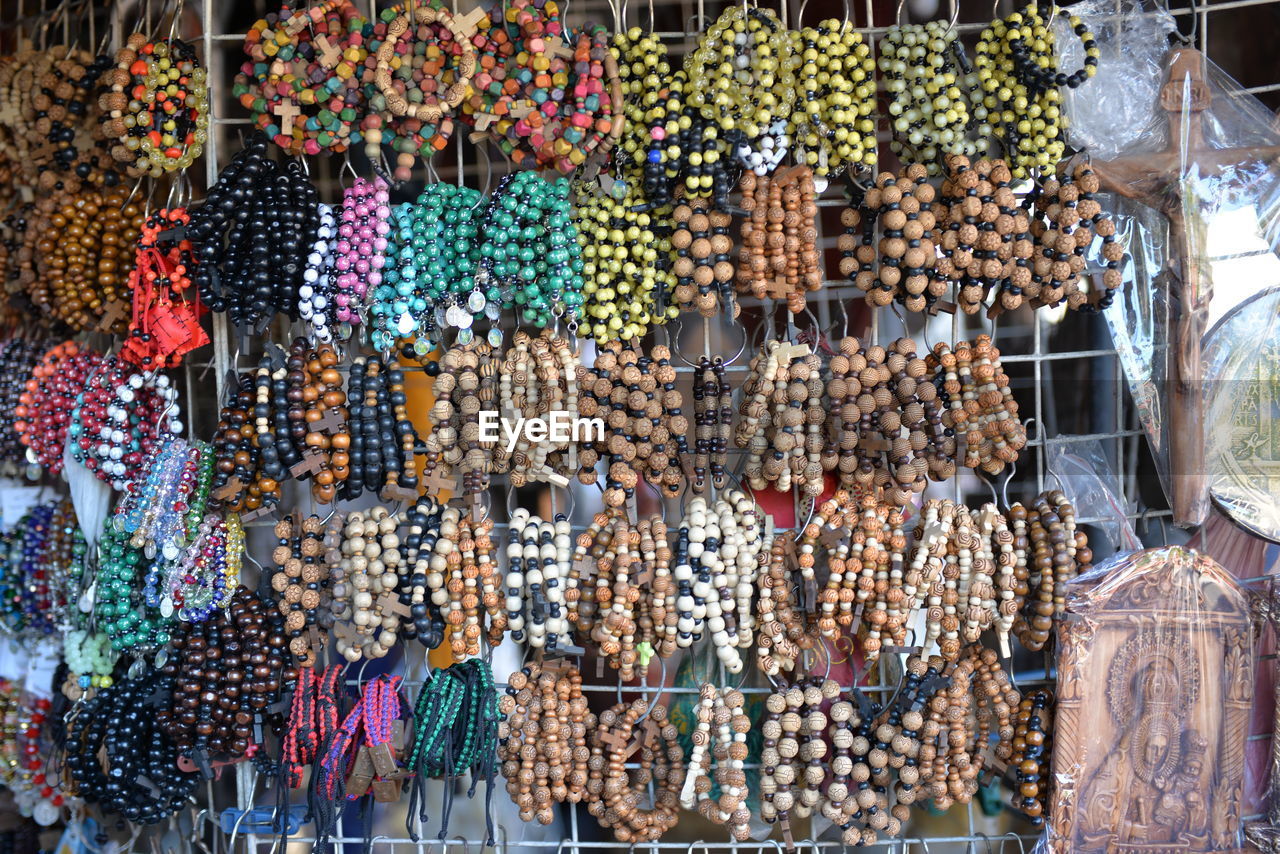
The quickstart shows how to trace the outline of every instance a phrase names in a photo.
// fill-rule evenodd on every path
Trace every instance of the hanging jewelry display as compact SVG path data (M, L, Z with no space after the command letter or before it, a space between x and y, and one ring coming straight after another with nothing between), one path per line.
M827 450L822 428L826 418L823 399L824 387L819 359L807 346L771 341L751 361L739 411L741 419L734 436L735 445L749 452L743 472L746 482L753 490L772 489L785 493L795 488L812 499L822 493L824 479L825 459L833 463L833 455L823 453Z
M800 91L791 115L792 136L803 163L813 169L815 192L824 192L831 176L873 168L878 161L875 134L875 63L868 44L850 20L827 19L816 27L805 27L791 32L794 54L801 59L796 74Z

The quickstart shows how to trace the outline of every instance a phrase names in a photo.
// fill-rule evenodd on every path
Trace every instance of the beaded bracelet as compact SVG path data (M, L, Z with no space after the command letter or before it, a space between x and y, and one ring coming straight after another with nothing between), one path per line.
M344 331L365 322L365 307L382 280L382 271L386 263L385 253L391 228L388 184L380 177L376 177L372 182L358 177L354 184L344 191L343 203L338 216L338 238L334 262L336 293L334 298L341 339L349 337ZM388 342L381 339L375 342L380 350L388 350Z
M811 555L798 555L796 532L787 532L772 538L767 564L763 564L759 577L759 591L756 604L756 667L766 676L775 677L784 671L803 673L802 654L813 649L820 641L817 626L817 615L808 613L797 595L797 588L792 579L792 564L799 564L801 584L813 582L813 560Z
M281 775L290 789L300 788L303 781L303 768L313 764L322 754L322 750L337 729L339 721L338 688L345 666L335 663L318 675L312 665L302 665L297 668L298 676L291 698L288 724L281 742Z
M500 714L498 757L508 793L518 809L521 820L550 825L555 819L555 803L578 803L587 797L591 751L587 737L597 729L597 721L582 692L582 677L578 670L561 660L527 665L508 678L504 696L499 701Z
M63 657L67 663L67 675L61 689L64 696L73 703L82 699L91 699L99 689L109 687L114 681L112 675L118 655L111 647L109 639L104 633L85 629L71 629L64 634Z
M957 437L964 435L964 451L959 460L965 467L982 470L990 474L999 474L1007 464L1015 463L1027 440L1025 428L1018 418L1018 405L1009 388L1009 378L1003 371L998 352L987 335L981 335L973 343L957 342L954 349L940 341L926 360L930 368L944 379L941 384L944 425L954 431Z
M1040 688L1029 691L1023 695L1016 714L1016 724L1009 763L1016 776L1016 786L1010 803L1013 808L1027 817L1035 827L1042 826L1049 813L1052 778L1047 765L1053 749L1053 713L1055 698L1051 690Z
M314 246L319 223L318 194L296 160L282 168L267 157L268 140L263 134L254 134L221 173L201 206L192 212L186 235L196 250L198 263L190 275L205 306L216 312L226 311L234 324L260 333L278 312L297 319L299 290L305 284L308 256Z
M581 313L583 325L598 344L644 337L650 328L663 325L678 316L679 307L673 304L670 294L676 286L676 276L672 269L672 241L662 226L644 207L644 198L634 178L613 182L609 193L600 192L594 184L575 186L576 225L582 254L583 302Z
M398 583L398 594L401 605L408 609L410 620L401 622L401 636L406 640L418 639L427 649L435 649L443 643L446 627L440 608L431 601L428 585L428 575L436 543L440 535L443 507L430 496L420 496L413 506L406 511L405 520L408 526L404 539L404 560L401 565L404 570Z
M333 625L333 613L329 605L331 598L330 567L324 559L324 522L313 514L296 523L290 514L275 524L273 530L278 542L271 555L276 568L270 579L270 588L277 597L274 604L283 619L283 631L287 634L289 651L300 667L312 667L327 642L327 632Z
M349 0L329 0L318 6L296 12L287 6L258 20L246 35L244 49L248 58L235 78L233 94L253 115L254 123L274 142L291 155L316 155L326 150L339 155L361 141L360 122L367 107L359 72L368 57L366 41L373 28Z
M676 225L669 240L675 255L672 271L677 281L670 300L683 311L695 311L707 318L716 317L725 306L733 305L733 316L737 316L740 310L732 298L731 282L734 278L734 267L731 258L733 243L728 231L733 218L727 213L708 209L707 199L694 198L677 204L672 215Z
M98 541L99 564L96 579L96 594L93 607L96 624L110 639L112 649L121 652L145 652L168 645L171 635L169 629L174 617L164 615L159 609L149 606L139 587L140 572L147 562L142 549L131 547L129 534L119 531L109 518Z
M732 431L732 389L727 381L723 358L701 356L696 367L697 373L693 389L695 416L695 443L693 451L693 477L689 485L694 494L701 495L705 493L709 484L719 491L725 487L729 445Z
M0 347L0 411L15 414L15 418L6 419L0 425L0 460L11 467L18 464L25 456L25 446L16 427L17 422L16 409L21 403L20 398L26 391L27 382L42 357L54 346L53 342L32 338L16 337L6 340Z
M31 301L45 313L79 331L103 331L122 335L127 329L127 252L137 242L143 222L143 206L129 198L128 189L122 185L114 187L83 187L77 194L53 193L36 202L40 213L31 225L33 235L38 235L35 275L26 286Z
M591 756L587 809L601 825L613 831L614 837L620 844L654 842L678 823L679 790L684 777L683 751L678 742L676 726L668 722L666 707L640 699L631 704L619 704L600 713L597 726L590 730ZM628 744L634 736L639 740L639 772L634 775L626 770L625 761L632 754ZM646 810L638 806L643 788L652 780L656 790L652 809ZM643 717L645 726L639 726Z
M711 684L703 684L696 712L697 727L692 734L693 749L688 761L688 769L681 792L680 805L685 809L696 810L712 823L727 825L732 838L740 842L749 838L750 812L745 805L748 789L744 765L748 755L747 734L752 728L751 719L742 711L746 700L739 691L727 691L722 694ZM719 790L719 797L713 799L710 794L714 784ZM710 771L714 759L715 771Z
M165 173L187 168L200 156L209 134L209 93L206 70L199 65L193 46L178 39L149 40L142 33L133 33L116 55L117 67L105 77L111 91L98 99L105 118L105 132L119 141L112 151L117 160L125 164L130 175L147 175L156 179Z
M1060 86L1076 88L1096 73L1100 52L1095 39L1078 16L1068 16L1069 24L1084 46L1085 59L1082 68L1068 75L1057 68L1053 33L1047 22L1061 11L1055 5L1047 8L1048 20L1036 4L1029 4L1026 8L992 24L980 33L975 52L975 68L984 92L984 104L998 120L993 122L995 134L1003 143L1015 178L1025 178L1032 169L1046 170L1061 159L1065 145L1061 137L1062 123Z
M818 25L791 31L793 53L801 59L796 74L799 92L791 115L792 135L800 152L800 161L813 169L815 192L819 194L826 189L829 178L846 170L853 171L874 167L877 161L874 113L875 105L875 62L866 43L851 21L828 19Z
M274 507L281 499L280 480L266 475L262 467L261 452L256 440L257 435L255 413L257 402L254 373L246 372L227 385L227 400L221 409L213 446L216 459L214 478L211 485L211 497L225 510L251 513Z
M826 419L822 398L824 389L818 357L805 346L771 341L752 359L739 412L742 417L734 436L736 446L749 450L743 473L753 491L771 487L777 491L790 491L794 484L805 496L816 497L823 491L824 445L822 426Z
M409 181L416 156L428 159L448 144L453 132L453 114L466 96L477 62L477 55L466 28L449 11L426 4L401 6L382 11L373 29L363 76L369 111L360 125L364 131L366 156L376 162L381 144L388 143L398 153L394 176L397 182Z
M149 377L136 371L114 356L108 356L90 376L87 383L76 396L67 431L68 447L73 457L118 491L124 491L132 473L153 455L162 436L181 433L184 425L177 416L177 390L166 375L160 374Z
M583 392L578 411L583 418L604 418L607 431L604 441L591 442L581 451L578 478L584 484L596 483L596 463L605 456L609 464L603 503L608 507L621 507L633 493L640 477L670 497L679 493L682 476L681 464L688 454L687 440L688 420L682 413L683 398L675 386L676 372L670 361L670 352L666 346L654 346L647 357L636 341L626 345L613 341L600 350L592 367L579 370L579 385Z
M103 357L98 353L84 349L71 340L50 348L35 366L13 412L14 428L20 442L27 447L26 458L31 464L40 466L53 475L61 472L66 441L70 427L68 415L74 408L77 395L101 364Z
M319 344L331 344L334 340L334 332L336 325L336 303L334 299L336 288L334 263L335 257L337 226L336 216L332 206L322 203L318 205L318 216L315 239L308 254L303 274L303 284L299 285L297 312L300 319L309 324L308 337Z
M518 507L509 521L506 552L508 568L505 578L506 629L516 642L526 642L533 650L556 649L561 639L567 637L570 629L566 604L566 585L570 569L571 528L567 517L559 513L552 522L546 522Z
M151 695L168 696L173 692L175 680L171 675L145 671L135 677L128 677L104 688L78 708L68 722L64 749L69 791L90 804L96 804L104 813L117 815L137 825L156 825L185 807L200 778L199 773L182 771L177 764L178 749L146 702ZM141 783L143 777L150 785Z
M340 540L331 533L341 531L340 545L329 545L325 553L331 584L333 627L337 652L349 662L385 657L395 644L404 609L393 592L398 584L397 569L403 560L397 531L400 519L379 505L368 513L352 512L343 519L339 513L330 523L326 544Z
M497 394L499 361L493 345L483 340L449 349L440 361L428 363L428 373L438 371L433 386L435 401L430 412L432 430L424 442L426 459L423 473L424 481L430 484L442 483L444 474L461 475L461 495L475 495L487 490L491 461L479 441L479 413ZM446 482L448 490L458 488L451 482Z
M479 655L487 616L487 639L490 646L499 646L507 626L506 600L499 592L500 582L493 557L494 547L490 536L494 520L487 518L475 524L455 507L446 507L443 513L440 528L426 581L431 600L440 610L447 626L446 637L455 662Z
M171 706L158 711L156 721L175 743L181 756L234 759L245 756L256 739L250 722L275 700L283 685L297 680L297 669L286 664L286 639L283 629L284 617L242 586L233 595L227 608L217 610L208 621L198 624L182 624L172 640L174 653L161 670L161 675L175 680Z
M578 356L569 341L544 328L537 337L518 330L502 361L496 398L497 408L508 424L517 424L522 419L540 418L550 422L558 417L577 423L580 397L578 374L581 368ZM516 437L514 446L509 447L505 436L492 451L491 472L507 473L512 487L519 488L529 483L544 482L563 487L570 483L565 475L577 469L577 436L570 430L563 437L552 434L536 443L523 433Z
M880 43L879 65L890 97L888 108L894 130L890 148L903 159L925 164L931 176L939 172L939 160L948 155L959 154L971 156L985 154L992 128L986 123L988 110L981 100L970 103L967 95L978 87L979 76L970 71L955 28L940 21L932 21L926 24L891 27ZM969 139L968 130L976 130L975 138Z

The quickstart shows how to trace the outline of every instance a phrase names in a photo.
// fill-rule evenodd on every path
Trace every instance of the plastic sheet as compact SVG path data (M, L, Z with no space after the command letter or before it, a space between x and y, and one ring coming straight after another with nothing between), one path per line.
M1206 414L1219 413L1240 390L1238 377L1270 373L1265 350L1253 346L1273 333L1276 312L1259 311L1252 319L1249 339L1234 339L1221 324L1265 292L1280 285L1280 170L1270 161L1280 154L1280 133L1272 128L1268 111L1197 51L1180 48L1170 51L1166 64L1168 79L1160 88L1159 105L1164 119L1115 159L1092 159L1104 189L1115 194L1116 222L1132 256L1121 289L1106 315L1177 524L1192 527L1205 521L1221 452L1213 449L1226 435ZM1249 438L1270 433L1270 412L1260 415ZM1273 492L1258 491L1245 500L1272 501ZM1223 382L1222 368L1230 366L1237 381ZM1262 456L1280 459L1280 444ZM1228 511L1243 499L1236 494L1227 506ZM1213 349L1215 333L1223 336L1218 349ZM1225 356L1222 347L1241 352Z
M1056 480L1067 499L1075 508L1088 508L1088 515L1097 519L1093 524L1105 535L1106 541L1100 543L1091 538L1091 546L1095 553L1108 554L1131 551L1141 548L1141 544L1127 516L1128 506L1123 499L1123 489L1111 468L1100 441L1055 443L1048 444L1046 462L1048 471Z
M1256 631L1248 596L1228 571L1208 557L1177 547L1141 551L1105 563L1067 584L1066 611L1057 631L1059 653L1050 822L1039 851L1079 854L1232 851L1242 844L1243 765L1254 687Z

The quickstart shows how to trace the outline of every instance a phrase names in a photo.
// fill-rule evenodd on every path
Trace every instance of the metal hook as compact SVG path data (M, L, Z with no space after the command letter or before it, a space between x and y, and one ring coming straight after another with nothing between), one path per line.
M980 831L974 831L974 835L982 838L985 843L987 854L994 854L994 850L993 850L990 837L986 834ZM971 846L976 846L976 843L971 843Z
M953 11L947 27L943 34L944 40L953 33L958 20L959 12L959 0L952 0Z
M1007 476L1004 479L1001 489L1001 506L1006 512L1010 506L1007 493L1009 485L1016 473L1017 467L1017 461L1015 460L1009 464Z
M1001 847L1001 854L1003 854L1005 841L1006 839L1011 838L1018 843L1019 850L1020 854L1026 854L1024 841L1021 836L1012 831L1007 831L1001 838L1002 842Z

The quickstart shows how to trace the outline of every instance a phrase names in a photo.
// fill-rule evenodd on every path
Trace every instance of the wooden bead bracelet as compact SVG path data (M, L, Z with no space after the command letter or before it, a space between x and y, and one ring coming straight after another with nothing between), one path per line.
M577 669L561 660L539 664L531 664L512 674L499 704L500 714L498 757L508 793L517 807L522 820L548 825L555 821L555 803L578 803L587 798L594 750L588 746L589 735L597 732L597 721L582 692L582 677Z
M646 356L638 341L629 343L613 342L599 350L592 368L580 368L578 384L583 394L578 408L582 418L603 418L606 430L604 442L589 443L580 453L579 481L587 485L597 481L596 464L603 458L609 463L603 498L606 507L620 507L632 496L641 477L668 498L678 494L682 484L682 464L691 459L687 445L688 419L682 413L683 397L676 387L677 376L668 347L655 344Z
M276 568L270 579L270 587L276 596L275 605L282 615L290 652L299 666L315 667L318 653L326 647L334 615L330 607L331 595L330 568L325 559L324 522L318 516L312 515L297 521L290 515L276 523L273 530L278 542L271 556Z
M399 517L379 506L366 513L335 514L329 523L325 538L325 557L331 584L331 608L335 622L332 629L338 654L350 662L385 657L396 644L402 617L408 615L395 594L399 581L398 569L403 560L398 533Z
M751 719L744 713L745 698L740 691L727 690L722 694L714 685L704 684L700 690L696 715L697 725L691 736L692 748L680 797L681 808L697 811L714 824L727 825L732 838L740 843L750 837L750 812L746 806L748 790L744 765L748 757L747 736L752 727ZM718 799L711 796L713 785L719 789Z
M499 591L501 583L493 557L495 549L490 536L494 523L490 517L475 523L455 507L445 507L426 580L431 601L438 607L446 623L446 637L455 662L480 655L483 636L491 647L500 644L507 626L505 599Z
M654 842L677 824L679 817L679 792L684 779L684 758L676 727L668 721L666 708L660 704L649 705L648 700L640 699L630 704L620 703L600 713L596 726L588 731L591 750L586 803L589 813L622 844ZM627 771L626 762L633 752L630 741L637 740L639 770ZM657 791L651 809L643 809L641 802L651 781Z
M1027 440L1025 428L1018 418L1018 406L1009 387L1009 380L1000 363L1000 354L988 335L981 335L971 344L962 340L952 347L940 341L926 359L929 368L942 380L939 384L944 408L943 424L954 432L958 443L964 438L958 461L966 467L981 470L989 474L998 474L1009 464L1015 463Z
M826 418L820 360L807 346L770 341L752 358L739 412L742 417L734 436L736 447L747 449L748 458L742 473L753 491L769 487L784 493L794 488L812 499L822 493L825 443L822 431ZM834 464L834 454L825 457Z
M519 507L509 520L506 551L508 569L505 578L506 630L516 642L526 641L532 650L555 649L571 630L567 601L571 559L571 529L568 519L562 513L552 522L547 522Z
M790 312L797 315L805 309L806 293L819 290L823 282L820 254L817 244L817 204L813 170L806 165L779 170L771 175L759 176L748 170L741 177L742 206L748 215L742 224L742 247L739 258L738 291L758 298L785 299Z
M711 209L706 198L694 198L680 201L673 211L674 230L669 238L675 256L672 269L677 281L670 300L683 311L696 311L705 318L717 317L726 306L733 305L733 316L737 316L739 308L732 298L732 283L735 273L731 257L733 242L728 232L733 218L726 212Z
M726 378L724 359L719 356L711 358L704 355L698 360L693 389L695 417L695 441L693 451L693 476L689 485L695 495L704 495L709 485L718 490L725 488L729 444L732 438L732 388Z

